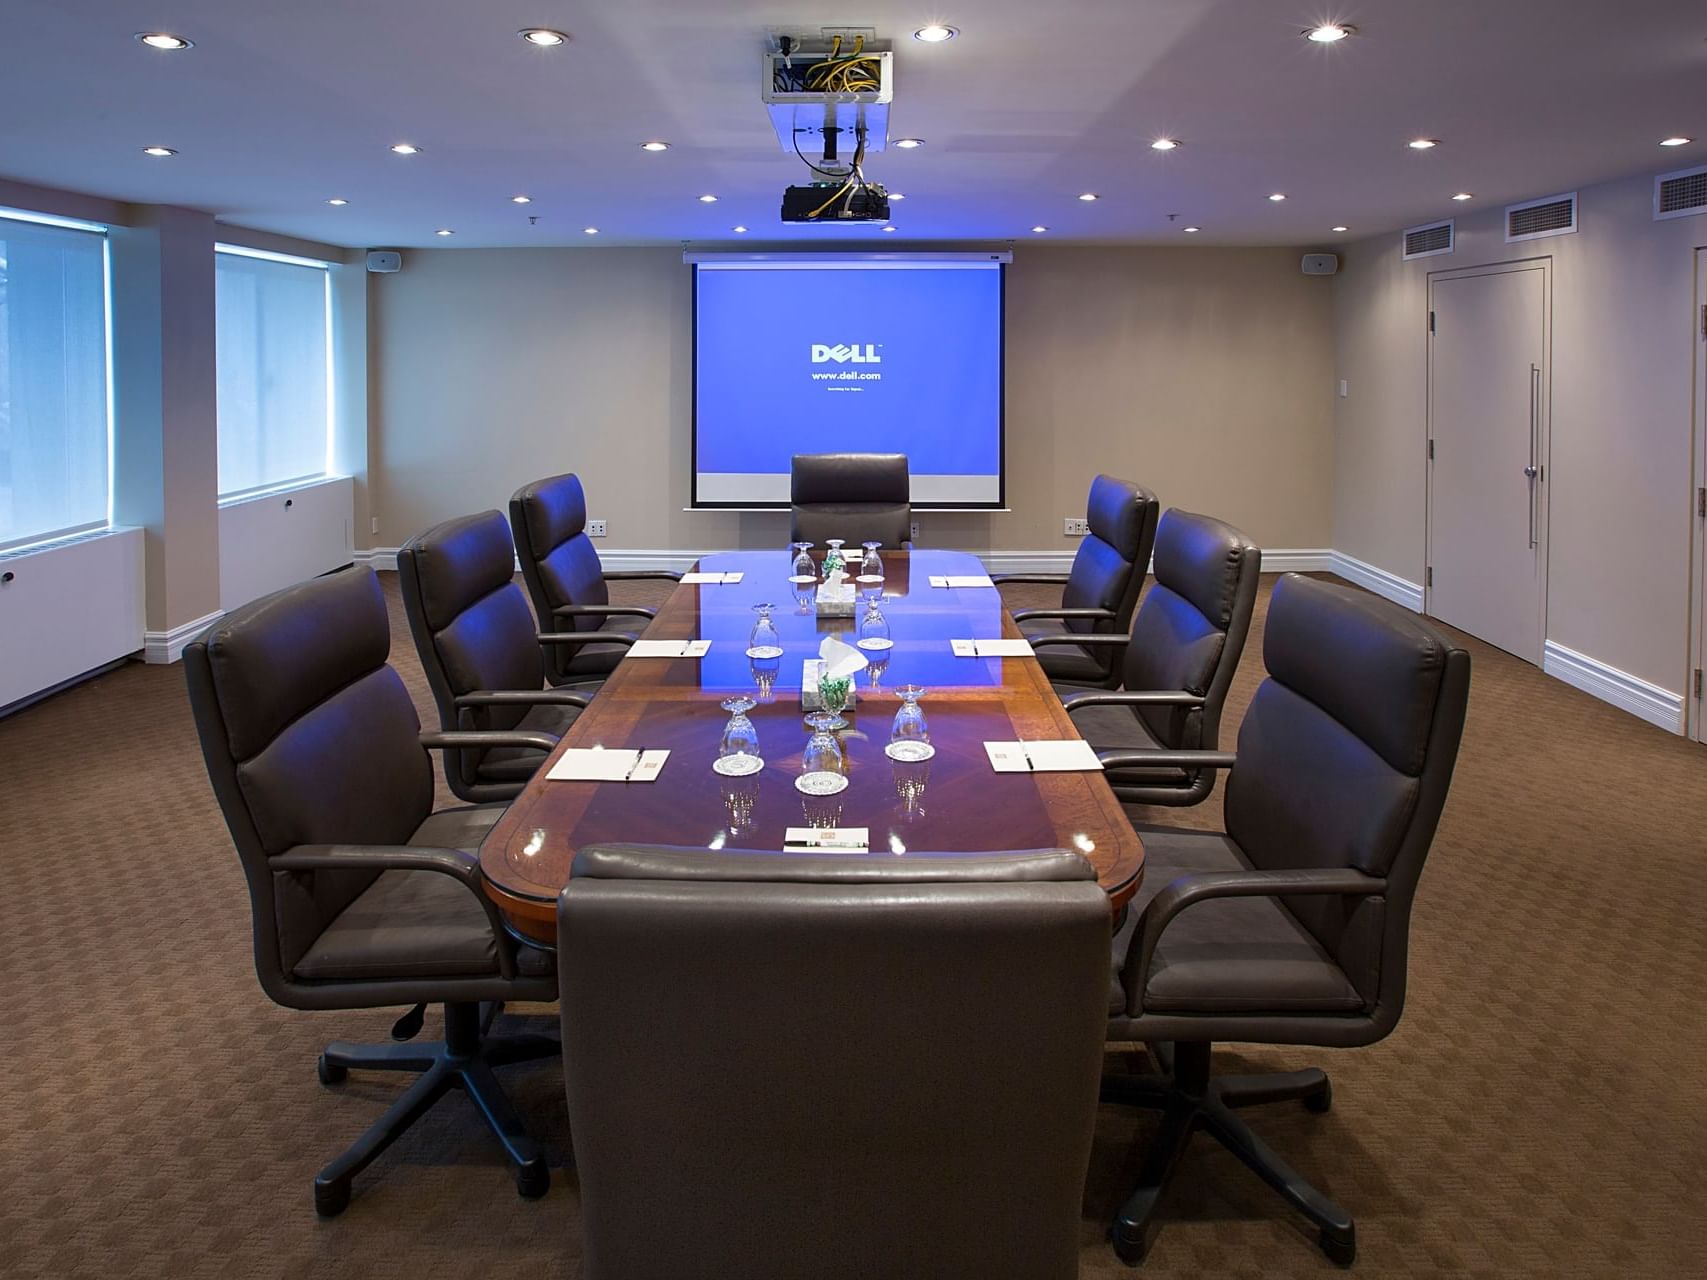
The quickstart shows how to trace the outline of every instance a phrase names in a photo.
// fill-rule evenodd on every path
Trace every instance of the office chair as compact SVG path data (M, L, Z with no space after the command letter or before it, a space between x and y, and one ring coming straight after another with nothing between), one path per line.
M639 606L611 604L607 585L610 581L652 579L679 580L681 574L665 570L605 571L586 531L586 504L581 480L572 473L537 480L516 491L509 503L510 523L518 559L542 632L582 631L614 633L609 644L602 641L574 648L554 646L546 655L547 677L553 685L582 682L609 674L621 660L633 636L625 634L621 618L651 620L656 610Z
M1108 636L1108 645L1096 646L1053 641L1036 653L1040 664L1053 682L1112 688L1120 679L1120 656L1149 567L1160 505L1155 495L1141 486L1100 474L1092 481L1087 504L1088 535L1082 540L1068 574L1016 573L992 576L995 583L1057 583L1063 585L1060 607L1018 610L1012 617L1029 640L1045 637Z
M791 541L810 541L822 546L828 538L843 538L856 555L863 541L877 541L889 549L911 549L910 477L906 454L830 453L793 456L791 470Z
M494 1067L555 1054L558 1042L545 1036L490 1037L482 1026L498 1001L555 999L556 981L549 955L515 945L483 890L474 850L504 809L497 805L433 811L432 767L426 748L549 747L552 739L537 733L462 732L422 734L404 682L387 664L390 641L386 602L374 572L361 567L304 582L229 613L184 650L189 696L206 766L248 882L256 972L265 994L287 1009L322 1010L418 1006L400 1021L394 1037L414 1034L424 1003L445 1005L444 1041L386 1045L328 1044L317 1064L322 1083L337 1083L351 1068L420 1073L419 1077L357 1142L323 1168L314 1181L315 1208L328 1217L348 1206L352 1179L452 1088L467 1092L517 1167L517 1190L529 1199L546 1193L548 1167L493 1073Z
M1105 1077L1104 1097L1163 1110L1161 1129L1113 1226L1114 1249L1128 1264L1140 1262L1151 1244L1158 1202L1194 1130L1206 1129L1317 1227L1322 1251L1343 1266L1355 1258L1355 1223L1345 1210L1310 1185L1248 1127L1234 1108L1291 1099L1321 1113L1332 1103L1329 1080L1321 1070L1215 1077L1210 1070L1212 1040L1347 1047L1379 1042L1398 1024L1405 994L1409 918L1415 890L1448 790L1464 722L1470 675L1470 657L1433 624L1358 590L1288 574L1275 587L1263 639L1267 674L1242 722L1236 754L1182 751L1104 757L1115 766L1163 763L1186 768L1229 768L1223 833L1139 826L1146 852L1145 880L1116 939L1109 1040L1146 1042L1161 1073L1152 1077Z
M587 1280L696 1275L762 1280L1064 1278L1076 1275L1082 1199L1095 1119L1105 1018L1110 908L1089 864L1076 854L803 856L749 851L593 846L578 851L558 909L565 1076L579 1187ZM990 1041L990 1012L1000 1010L1001 1044Z
M1244 649L1259 581L1261 552L1243 533L1222 521L1174 508L1162 515L1155 538L1153 584L1135 613L1130 636L1039 637L1031 642L1041 655L1052 645L1105 646L1125 651L1118 670L1122 691L1083 690L1067 684L1054 685L1080 733L1099 751L1215 750L1226 696ZM1105 776L1119 798L1131 803L1183 806L1198 804L1212 794L1213 770L1153 767L1110 769Z
M537 632L529 605L513 577L514 564L510 527L496 510L446 521L407 541L397 553L400 590L414 642L434 696L442 730L517 730L561 736L588 702L594 685L579 692L561 688L546 689L542 645L584 646L611 632ZM447 782L458 798L476 803L514 798L547 757L536 749L512 746L446 750L443 759Z

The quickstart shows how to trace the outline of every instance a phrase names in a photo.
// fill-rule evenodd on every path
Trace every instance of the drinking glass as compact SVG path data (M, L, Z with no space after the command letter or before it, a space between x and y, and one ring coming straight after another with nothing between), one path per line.
M826 539L827 551L823 566L823 577L827 582L838 567L845 572L846 568L846 562L841 550L845 540L841 539Z
M825 796L837 794L847 787L849 781L845 775L845 760L833 731L837 717L828 711L813 712L807 719L814 731L803 750L800 776L795 781L796 788L807 795Z
M720 739L718 758L712 768L723 776L738 777L754 773L763 768L756 728L746 713L756 705L754 699L742 695L724 700L720 705L732 714Z
M873 590L865 595L866 611L859 624L856 645L863 650L878 651L888 651L893 645L889 624L880 609L881 591Z
M890 741L885 750L890 759L906 762L916 762L930 759L936 753L929 739L928 722L918 703L926 690L916 685L907 685L897 691L903 703L892 721Z
M816 570L809 553L815 544L807 541L796 541L790 545L795 552L791 570L791 583L816 582L817 578Z
M758 616L750 634L746 656L755 659L781 658L783 652L780 635L771 617L775 605L768 603L762 603L751 606Z
M822 706L822 711L829 717L829 726L832 730L839 731L848 727L848 721L841 715L852 691L852 677L846 676L833 679L821 677L818 684L818 693ZM817 713L807 716L807 723L812 724Z
M857 581L864 583L881 582L884 577L884 569L878 551L882 544L876 541L867 541L862 543L864 554L860 563Z

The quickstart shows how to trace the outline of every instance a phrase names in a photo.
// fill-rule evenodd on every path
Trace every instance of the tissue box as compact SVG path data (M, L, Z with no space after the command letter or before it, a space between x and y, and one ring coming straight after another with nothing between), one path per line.
M837 586L829 584L820 584L816 591L816 615L820 617L853 617L855 613L856 593L855 585L850 581Z
M824 664L822 659L804 660L801 689L801 704L804 711L810 712L822 709L822 702L818 694L818 683ZM846 705L841 714L851 716L855 713L857 694L851 683Z

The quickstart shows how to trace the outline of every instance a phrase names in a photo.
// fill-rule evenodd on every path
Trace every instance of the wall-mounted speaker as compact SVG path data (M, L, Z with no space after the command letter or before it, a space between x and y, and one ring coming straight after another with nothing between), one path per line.
M369 251L366 257L366 270L375 273L393 273L401 270L402 260L400 251Z
M1333 275L1338 271L1338 257L1334 253L1313 253L1303 255L1301 262L1302 273L1308 275Z

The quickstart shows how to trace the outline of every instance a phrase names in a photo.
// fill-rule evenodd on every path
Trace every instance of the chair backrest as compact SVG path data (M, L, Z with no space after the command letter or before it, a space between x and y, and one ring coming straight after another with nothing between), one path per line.
M1275 586L1265 626L1264 657L1269 676L1259 687L1243 720L1225 798L1226 831L1258 868L1346 867L1387 879L1386 894L1376 898L1301 897L1285 901L1368 1001L1378 1029L1390 1029L1403 1006L1409 910L1450 782L1464 721L1470 677L1470 655L1436 627L1400 607L1354 588L1287 574Z
M1162 515L1155 539L1151 589L1137 610L1123 664L1122 684L1129 690L1185 690L1205 698L1202 707L1141 706L1132 709L1161 746L1176 750L1216 749L1225 698L1247 638L1260 575L1261 550L1239 530L1217 519L1174 508ZM1197 780L1205 795L1213 786L1213 775L1201 770Z
M793 456L791 472L792 539L813 541L821 546L827 538L844 538L856 552L861 541L874 540L893 550L910 541L910 478L907 458L904 454L832 453Z
M599 629L599 617L554 618L555 609L569 605L608 605L609 595L598 554L586 530L586 502L580 478L572 473L540 479L517 490L509 500L510 522L517 554L541 632ZM573 678L576 650L569 646L554 647L545 657L554 682Z
M1064 624L1069 631L1126 633L1147 573L1158 526L1159 503L1155 495L1139 485L1100 474L1092 481L1087 504L1088 535L1083 539L1074 558L1062 596L1063 607L1111 609L1117 614L1112 623L1070 618Z
M1075 1276L1080 1209L1094 1123L1106 1019L1110 907L1079 855L801 857L757 852L594 846L579 851L559 907L559 963L564 1059L588 1280L619 1276L864 1277Z
M432 764L418 740L419 720L401 677L387 665L390 641L387 607L376 575L362 566L298 584L229 613L185 649L184 659L193 715L211 782L243 866L251 896L257 970L264 989L280 1003L290 1003L286 976L326 925L376 878L368 871L273 872L268 858L303 844L402 844L432 811Z
M518 705L484 707L477 712L456 708L455 697L479 690L538 690L545 681L544 664L532 614L521 589L515 583L511 529L500 512L493 510L446 521L409 540L397 551L399 585L414 642L434 696L442 729L508 729L520 722L528 708ZM481 751L446 751L446 776L457 795L472 800Z

